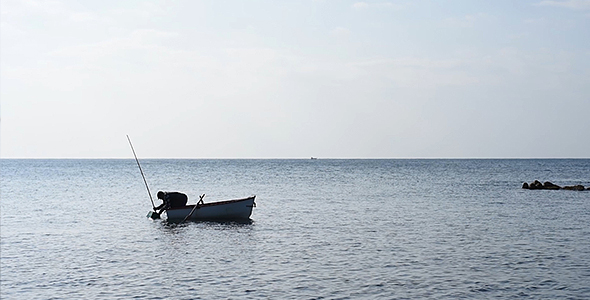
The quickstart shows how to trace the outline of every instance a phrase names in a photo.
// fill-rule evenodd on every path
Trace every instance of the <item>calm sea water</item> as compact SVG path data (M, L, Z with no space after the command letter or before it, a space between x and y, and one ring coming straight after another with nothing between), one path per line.
M416 299L487 299L491 298L590 299L590 192L522 190L522 182L537 179L563 185L581 184L590 187L590 160L321 160L141 160L152 194L160 190L186 192L192 204L205 192L205 202L258 195L250 223L192 222L178 225L146 218L151 203L134 160L0 160L1 184L1 236L0 295L2 299Z

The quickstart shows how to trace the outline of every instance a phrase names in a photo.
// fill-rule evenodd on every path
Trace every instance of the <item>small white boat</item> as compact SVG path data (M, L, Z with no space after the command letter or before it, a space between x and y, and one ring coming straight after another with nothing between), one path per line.
M237 221L244 221L249 220L252 210L256 205L254 201L256 196L251 196L246 198L208 203L203 203L203 198L205 194L201 195L198 204L186 205L188 199L186 195L178 192L169 193L174 195L174 199L168 199L167 193L160 191L157 198L167 201L166 205L162 204L161 206L167 207L166 212L168 220L174 222L178 221L183 222L187 220L214 220ZM129 136L126 135L144 182L152 204L153 210L148 213L147 217L153 219L159 219L162 211L158 212L154 202L146 179L134 149Z
M191 220L195 221L202 220L247 220L251 217L252 210L256 205L254 201L256 196L252 196L243 199L229 200L217 202L206 203L202 203L171 208L166 210L167 218L170 221L178 221Z

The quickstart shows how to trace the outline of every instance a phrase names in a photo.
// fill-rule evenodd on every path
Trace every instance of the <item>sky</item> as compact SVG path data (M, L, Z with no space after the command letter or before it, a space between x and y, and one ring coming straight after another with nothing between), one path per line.
M0 158L133 158L126 136L130 136L139 158L433 158L590 158L590 0L508 0L340 1L332 0L176 1L4 0L0 1Z

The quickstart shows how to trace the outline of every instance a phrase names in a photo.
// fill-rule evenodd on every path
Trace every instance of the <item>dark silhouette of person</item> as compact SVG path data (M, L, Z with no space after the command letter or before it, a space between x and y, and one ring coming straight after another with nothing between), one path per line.
M187 195L179 192L167 192L159 191L157 194L157 198L162 200L164 202L154 209L161 210L157 213L162 213L162 211L172 208L184 207L188 203L188 199Z

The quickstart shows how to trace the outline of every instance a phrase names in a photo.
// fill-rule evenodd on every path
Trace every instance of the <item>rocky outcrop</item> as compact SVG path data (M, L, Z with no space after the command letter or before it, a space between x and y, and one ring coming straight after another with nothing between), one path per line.
M561 188L561 187L552 183L547 181L543 185L543 189L557 190Z
M522 186L523 189L529 189L534 190L538 189L543 190L557 190L561 189L568 190L573 190L577 191L590 190L590 187L586 188L582 185L567 186L561 187L548 181L542 183L537 180L533 181L535 182L530 183L524 182Z
M568 190L572 190L581 191L585 190L585 187L581 185L577 185L573 186L567 186L563 187L563 189ZM590 190L590 186L588 189Z

